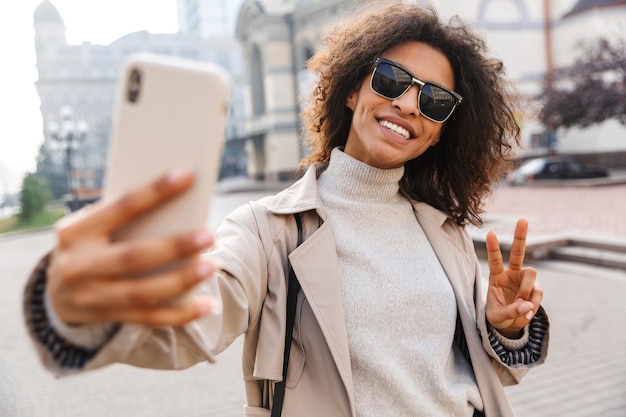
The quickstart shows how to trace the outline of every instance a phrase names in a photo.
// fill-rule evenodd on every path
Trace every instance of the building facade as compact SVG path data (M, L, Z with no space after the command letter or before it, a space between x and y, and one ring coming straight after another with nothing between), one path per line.
M234 23L242 0L177 0L179 31L182 33L192 33L205 39L233 37L234 29Z
M489 45L497 56L504 62L508 77L513 81L520 92L531 97L540 95L547 74L553 70L571 66L580 55L580 45L601 37L626 39L626 0L507 0L457 1L454 6L450 0L439 0L439 6L443 14L451 15L455 10L468 18L472 26L485 32ZM549 146L553 146L555 152L565 154L585 154L619 152L626 152L626 128L614 119L583 129L579 128L559 129L554 137L555 143L547 143L546 138L546 129L535 116L541 104L529 102L527 112L522 119L523 137L527 154L546 153Z
M117 84L124 63L130 55L139 52L149 52L166 55L172 55L216 63L226 68L233 80L233 85L243 85L243 63L239 43L232 39L225 38L206 40L196 35L187 33L171 34L151 34L145 31L128 34L105 46L86 43L79 45L70 45L66 43L64 23L56 8L49 0L44 0L34 12L35 40L38 78L35 84L41 102L40 106L44 122L44 146L56 147L49 126L59 122L59 111L70 106L73 110L74 121L84 121L88 127L88 131L75 155L74 166L75 188L98 191L102 187ZM227 143L240 137L243 114L243 89L233 89L226 138ZM242 161L227 159L226 170L242 171ZM225 155L233 154L230 147L226 146Z
M314 78L305 70L305 63L314 53L322 37L338 18L352 11L367 0L178 0L180 33L175 35L157 35L141 32L127 35L106 46L89 44L67 45L63 20L49 0L44 0L35 13L35 21L38 79L36 83L45 125L58 118L58 111L65 106L72 106L76 120L86 120L90 130L78 154L76 165L88 187L101 187L117 77L124 61L132 52L149 51L215 62L225 67L233 77L233 92L226 141L222 176L246 174L256 179L277 180L293 177L298 162L308 151L303 143L299 115L302 103L300 99L310 88ZM523 95L534 98L538 95L549 70L571 65L576 57L578 43L600 36L624 36L626 25L626 0L412 0L419 3L432 4L445 20L457 15L484 34L492 53L503 61L509 77ZM626 129L616 121L609 121L586 129L558 130L556 146L558 153L593 153L626 151ZM536 117L540 105L529 99L527 110L520 116L526 152L546 153L545 130ZM51 143L49 132L45 132L46 143Z
M179 33L194 35L213 45L223 44L227 49L219 48L217 62L228 62L225 66L230 72L233 79L230 118L224 151L221 177L246 175L248 163L245 150L245 136L243 128L245 117L245 107L244 102L245 86L244 71L245 67L242 50L239 43L234 36L234 30L235 20L242 0L176 0L178 15Z
M554 63L556 68L567 66L573 64L573 58L580 55L579 45L583 42L602 37L610 39L626 39L626 0L580 0L556 22L554 29ZM579 153L599 152L624 155L618 158L611 154L605 159L606 163L622 164L622 168L626 167L626 127L613 119L584 129L580 128L563 129L558 132L558 139L557 147L560 152ZM626 96L623 101L626 105Z
M363 1L351 0L245 0L239 12L236 28L236 36L242 43L247 73L245 138L251 175L270 179L284 177L292 173L306 150L303 146L298 116L300 110L298 96L309 88L311 77L304 69L304 63L313 54L320 39L337 18L359 6ZM503 61L509 78L521 94L529 98L524 113L519 115L522 128L522 139L527 153L547 153L546 130L536 117L541 105L534 98L539 95L548 72L574 63L580 43L598 36L623 36L626 30L626 0L442 0L422 1L414 0L413 3L432 4L444 19L459 16L483 34L494 55ZM616 121L608 121L592 128L561 130L557 132L556 150L561 153L593 153L626 151L626 129Z

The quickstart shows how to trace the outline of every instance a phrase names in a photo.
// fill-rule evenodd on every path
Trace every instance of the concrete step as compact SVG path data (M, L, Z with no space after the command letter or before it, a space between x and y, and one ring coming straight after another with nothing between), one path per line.
M573 233L566 234L550 234L529 236L526 247L526 259L541 260L547 260L551 259L626 270L626 237L606 236L597 236ZM486 258L485 243L485 232L475 229L470 229L477 255L482 258ZM511 246L512 236L502 236L500 242L501 250L505 259L509 256Z
M549 258L551 250L568 245L570 241L567 236L559 235L541 235L529 237L526 243L526 259L540 260ZM472 231L471 234L477 256L483 258L487 258L486 247L486 235L481 232ZM513 235L499 234L500 246L502 254L507 260L510 255L511 245L513 239Z
M614 237L602 237L578 235L570 235L568 239L568 245L573 246L577 246L613 252L623 253L626 254L626 238Z
M626 271L626 251L621 248L618 250L608 250L610 249L575 245L570 245L551 249L548 256L551 259L563 260L582 263L599 266L622 269Z

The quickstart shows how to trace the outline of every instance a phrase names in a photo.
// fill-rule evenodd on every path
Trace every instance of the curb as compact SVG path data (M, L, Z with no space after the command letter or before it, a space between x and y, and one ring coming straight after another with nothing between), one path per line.
M53 230L53 226L46 226L44 227L34 228L4 233L0 233L0 241L4 241L23 236L24 235L34 234L46 232Z
M223 180L217 183L215 189L215 193L220 194L225 194L245 192L273 192L275 193L283 190L294 184L295 180L277 181L269 181L253 180L246 178L234 178Z
M515 187L538 187L536 188L545 187L590 187L609 186L626 184L626 175L617 175L602 178L580 179L554 180L537 180L517 185L508 185Z

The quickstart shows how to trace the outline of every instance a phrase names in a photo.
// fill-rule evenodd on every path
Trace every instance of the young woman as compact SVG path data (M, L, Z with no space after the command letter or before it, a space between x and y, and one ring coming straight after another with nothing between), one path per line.
M312 152L301 164L307 170L297 184L278 194L241 207L226 218L214 237L205 229L163 239L127 243L111 241L112 232L184 191L193 180L191 172L174 172L114 202L97 204L58 225L58 246L37 266L26 290L26 314L31 333L47 367L59 375L121 362L152 368L184 368L201 361L211 361L236 338L244 334L243 369L247 395L246 416L270 416L275 382L282 380L289 263L294 269L301 287L297 300L283 411L285 416L514 416L502 386L519 382L527 370L543 362L547 352L547 318L541 307L542 291L533 269L522 267L528 222L519 220L508 267L504 265L496 236L488 233L489 279L486 288L465 224L480 224L481 202L509 165L510 150L520 137L500 63L487 57L484 43L461 23L442 24L434 12L414 5L394 4L361 13L333 31L308 65L319 77L305 114ZM138 279L132 275L181 259L185 261L175 270ZM195 299L170 303L195 287ZM299 247L296 215L302 220L304 241Z

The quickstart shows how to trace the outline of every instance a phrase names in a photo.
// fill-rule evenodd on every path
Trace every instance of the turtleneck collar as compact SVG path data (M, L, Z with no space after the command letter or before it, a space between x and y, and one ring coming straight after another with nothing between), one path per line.
M404 167L385 169L376 168L354 158L344 152L342 148L338 147L332 150L328 166L319 179L321 187L331 194L337 197L352 200L356 202L386 202L398 195L399 187L399 182L404 173Z

